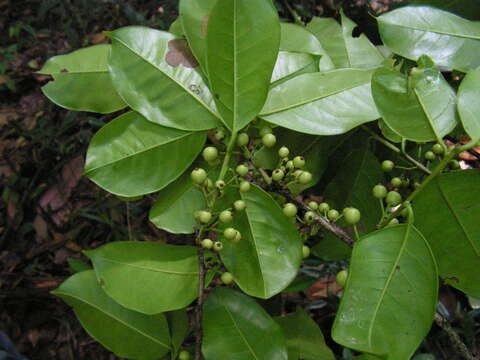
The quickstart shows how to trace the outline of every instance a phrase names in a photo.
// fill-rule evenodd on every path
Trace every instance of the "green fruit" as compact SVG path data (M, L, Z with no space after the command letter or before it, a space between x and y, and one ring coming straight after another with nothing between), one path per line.
M398 192L394 191L389 191L386 197L386 203L391 206L396 206L400 204L402 200L402 199L401 195Z
M283 212L287 217L295 217L297 213L298 210L296 206L292 203L288 203L284 205Z
M272 179L277 182L282 180L284 176L285 175L283 170L279 169L277 169L272 172Z
M228 272L224 272L221 276L221 280L223 284L228 285L232 283L234 279L232 274Z
M288 148L284 146L282 147L278 150L278 154L280 158L287 158L290 152Z
M234 243L238 243L242 238L242 236L240 232L238 230L235 236L231 241Z
M293 168L294 170L294 165L292 160L289 160L285 165L286 169L292 170Z
M348 271L346 270L342 270L336 274L336 282L340 287L344 288L346 284L348 276Z
M207 174L205 170L201 168L195 168L191 173L191 179L193 182L194 183L199 185L203 183L207 178Z
M178 356L178 360L190 360L190 353L187 353L189 352L183 350L183 351L180 352Z
M260 130L259 133L260 137L264 137L265 135L273 133L272 132L272 131L271 127L267 126L263 126Z
M322 213L328 212L330 209L330 207L328 203L324 202L323 202L319 204L318 210Z
M219 218L222 223L229 223L233 220L233 216L231 211L227 210L225 210L220 213Z
M315 214L313 211L307 211L304 215L304 219L307 224L308 224L312 223L315 218L316 215Z
M228 240L230 240L234 239L237 234L238 231L236 229L229 227L230 228L226 228L223 233L224 237Z
M298 177L302 174L303 170L296 170L293 172L293 176L297 179L298 179Z
M328 211L327 216L329 220L334 221L340 216L339 212L337 210L333 209L332 209Z
M317 210L319 207L318 203L315 201L311 201L308 203L308 207L312 209L313 210Z
M245 164L241 164L236 167L236 171L238 175L242 176L242 177L247 175L248 171L249 171L248 166L244 165Z
M433 145L432 149L435 154L440 155L444 154L444 147L440 144L437 144Z
M460 164L458 160L453 160L450 162L450 166L451 168L457 170L455 169L459 169L461 168Z
M246 206L246 205L245 201L241 200L238 200L234 202L234 207L237 211L241 211L245 210Z
M211 162L217 159L218 155L218 151L216 147L210 146L204 149L202 153L203 158L208 162Z
M215 182L215 186L219 189L221 190L222 189L226 186L225 182L223 180L219 180Z
M312 181L312 177L313 177L311 173L307 171L303 171L298 177L298 182L301 184L306 184Z
M219 242L221 241L217 241L215 242L214 242L213 246L213 250L217 252L221 250L222 250L223 246L223 243Z
M242 146L246 146L249 142L249 137L247 133L239 133L237 137L237 145L241 147Z
M276 143L276 139L275 135L271 134L267 134L262 137L262 143L267 147L273 147Z
M390 160L384 160L381 165L384 172L391 172L394 168L395 164Z
M303 259L308 258L310 255L310 248L308 246L304 245L302 247L302 255Z
M399 224L399 220L397 218L393 218L388 224L387 226L391 226Z
M361 215L360 211L358 209L349 207L351 208L345 208L343 211L344 218L346 223L350 225L352 225L356 224L360 221Z
M373 196L378 199L382 199L386 197L388 192L386 187L380 184L374 186L372 192Z
M213 242L212 240L207 238L208 239L203 239L201 242L201 246L206 249L210 249L212 248L214 243Z
M424 155L425 159L431 161L435 160L436 156L434 152L430 151L427 151Z
M391 185L398 188L399 187L402 185L402 179L398 177L395 177L391 179Z
M293 164L295 168L299 168L299 169L304 167L305 165L305 159L301 156L296 156L293 160Z
M206 224L210 222L212 218L212 214L208 211L200 211L198 215L198 220L202 223Z
M225 136L225 134L223 130L217 130L214 136L215 139L219 141L223 139Z
M405 218L407 218L409 214L409 212L408 208L404 208L400 213L400 217L401 216Z
M240 184L239 188L240 192L248 192L250 190L251 186L251 184L247 181L242 181Z
M210 190L213 189L214 185L211 179L207 178L203 184L206 188Z

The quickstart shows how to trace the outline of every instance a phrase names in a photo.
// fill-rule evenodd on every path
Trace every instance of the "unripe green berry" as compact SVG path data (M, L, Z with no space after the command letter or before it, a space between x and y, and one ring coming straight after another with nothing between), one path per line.
M225 188L226 185L224 181L223 180L219 180L215 182L215 185L218 189L223 190L221 189Z
M304 245L302 247L302 255L303 259L305 259L309 257L310 255L310 248L308 246Z
M307 224L308 224L312 223L315 218L316 215L315 214L313 211L307 211L304 215L304 219Z
M328 212L330 209L330 207L328 203L324 202L323 202L319 204L318 210L322 213Z
M292 203L288 203L284 205L283 209L283 213L288 217L295 217L297 213L298 210L296 206Z
M178 356L178 360L190 360L190 353L187 353L189 352L183 350L183 351L180 352Z
M402 198L400 194L398 192L394 191L391 191L387 193L386 200L385 200L388 205L392 206L396 206L400 204L402 200Z
M223 284L228 285L232 283L234 279L232 274L228 272L224 272L221 276L221 280Z
M225 136L225 134L223 130L219 129L220 130L217 130L214 136L215 139L219 141L223 139Z
M287 170L288 169L290 170L294 169L294 165L292 160L290 160L288 161L287 162L285 165Z
M217 242L214 242L213 247L212 249L217 252L221 250L223 247L223 243L219 241L215 241Z
M395 177L391 179L391 185L398 188L399 187L402 185L402 179L398 177Z
M202 153L203 157L207 162L211 162L217 159L218 155L218 151L216 147L210 146L204 149Z
M242 146L246 146L249 142L249 137L247 133L239 133L237 137L237 145L241 147Z
M399 224L399 220L397 218L393 218L388 224L387 226L390 226Z
M241 164L236 167L236 171L238 175L242 176L242 177L247 175L248 171L249 171L248 166L244 165L245 164Z
M383 185L379 184L375 186L374 186L372 190L372 193L374 197L378 199L382 199L386 197L388 192L386 187Z
M348 271L346 270L342 270L336 274L336 282L340 287L344 288L346 284L348 276Z
M297 180L298 178L303 172L303 170L298 170L300 169L296 170L293 172L293 175Z
M272 179L277 182L282 180L284 176L285 175L283 170L279 169L277 169L272 172Z
M234 207L237 211L241 211L245 210L246 206L246 205L245 201L241 200L238 200L234 202Z
M312 175L311 173L307 171L303 171L298 177L298 182L301 184L305 184L309 183L312 179Z
M451 169L454 169L455 170L460 168L461 167L459 161L454 159L454 160L451 161L450 164Z
M424 155L425 159L431 161L435 160L436 156L434 152L430 151L427 151Z
M409 212L408 208L404 208L400 213L400 217L401 216L405 218L407 218L409 214Z
M223 233L224 237L228 240L230 240L234 239L237 233L237 230L233 228L229 227L230 228L226 228Z
M198 220L202 223L206 224L210 222L212 218L212 214L208 211L200 211L198 215Z
M214 185L211 179L208 178L204 181L203 186L204 186L208 189L210 190L213 189Z
M391 172L394 168L395 164L390 160L384 160L381 165L384 172Z
M360 221L361 215L360 211L358 209L350 207L351 208L345 208L343 211L344 218L346 223L350 225L352 225L356 224Z
M262 143L267 147L273 147L276 143L276 138L274 134L269 133L269 134L264 135L262 138Z
M225 210L220 213L219 218L222 223L230 223L233 219L233 217L231 211L227 210Z
M262 139L265 135L273 133L272 132L272 131L271 127L267 126L264 126L260 129L259 134L261 138L262 136Z
M299 168L299 169L304 167L305 165L305 159L301 156L296 156L293 160L293 164L295 168Z
M435 154L440 155L444 154L444 147L440 144L436 143L438 144L433 145L432 149Z
M239 186L240 193L241 192L248 192L250 189L251 188L251 184L247 181L242 181Z
M328 211L327 216L329 220L334 221L340 216L339 212L337 210L333 209L332 209Z
M315 201L311 201L308 203L308 207L312 209L313 210L317 210L319 206L319 204Z
M280 158L287 158L290 152L288 148L284 146L282 147L278 150L278 154Z
M213 246L213 242L212 240L207 238L208 239L203 239L201 242L201 246L206 249L211 249Z
M207 174L205 170L201 168L195 168L191 173L191 179L193 182L194 183L199 185L203 183L207 178Z
M231 241L234 243L238 243L242 238L242 236L240 232L238 230L235 236Z

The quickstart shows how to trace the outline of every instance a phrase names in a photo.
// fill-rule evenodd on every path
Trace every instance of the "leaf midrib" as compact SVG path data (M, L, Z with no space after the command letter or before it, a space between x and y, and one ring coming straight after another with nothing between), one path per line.
M119 261L100 256L95 256L95 260L102 260L104 261L122 265L129 267L137 268L143 270L167 274L186 276L194 275L198 275L198 272L182 272L178 271L168 270L152 267L142 265L138 265L126 262Z
M395 23L388 22L381 19L379 19L379 22L383 22L383 23L391 26L395 26L403 28L408 29L425 32L435 33L441 35L445 35L453 37L469 39L476 40L480 40L480 35L478 36L462 34L452 33L436 30L424 29L412 26L408 26Z

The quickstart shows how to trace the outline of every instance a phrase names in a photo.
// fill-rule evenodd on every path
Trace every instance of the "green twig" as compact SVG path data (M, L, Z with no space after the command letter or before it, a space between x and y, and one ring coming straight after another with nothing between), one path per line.
M228 145L227 146L226 152L222 166L219 176L218 181L223 180L229 167L230 158L236 143L237 134L236 132L232 132L230 141Z

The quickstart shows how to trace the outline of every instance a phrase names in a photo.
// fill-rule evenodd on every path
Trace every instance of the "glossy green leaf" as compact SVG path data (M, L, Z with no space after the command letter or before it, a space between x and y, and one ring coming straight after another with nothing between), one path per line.
M401 143L402 141L402 137L387 125L383 119L379 119L378 124L383 136L390 141L396 143Z
M115 90L107 66L107 60L110 49L110 45L97 45L74 51L66 55L55 56L47 61L44 66L39 72L41 74L51 75L54 79L41 88L43 92L52 102L58 105L71 110L96 112L99 113L110 113L126 107L125 103Z
M159 228L175 234L190 234L194 233L194 227L198 224L193 216L194 211L205 209L205 200L201 191L193 185L191 178L191 167L177 180L158 193L156 201L149 213L149 220Z
M311 31L319 40L337 68L362 68L375 66L381 64L384 60L383 56L363 33L358 37L353 37L352 34L357 25L345 15L342 10L341 15L341 25L336 22L333 18L320 18L316 17L307 25L307 29Z
M320 69L323 71L331 70L335 68L334 64L327 53L323 48L321 44L314 34L313 34L304 27L293 23L281 23L281 35L280 50L299 53L305 53L320 56Z
M52 293L60 297L68 304L73 307L75 314L86 331L106 348L123 358L134 359L155 360L167 353L170 349L170 338L167 321L163 314L148 316L122 307L106 295L98 283L93 270L88 270L76 274L68 279Z
M119 29L109 34L112 40L112 51L109 60L109 67L115 88L130 107L145 116L149 121L166 126L186 130L204 130L216 127L219 123L219 115L216 113L212 96L200 73L197 68L198 64L191 52L185 39L180 39L169 33L139 26L132 26Z
M252 184L251 191L239 194L235 191L236 200L241 197L246 203L246 209L235 214L233 222L227 225L241 231L242 239L237 243L232 243L221 237L224 246L220 254L225 267L234 275L236 282L243 291L252 296L263 298L269 298L285 289L297 274L300 265L302 242L296 228L284 215L281 208L271 196L260 188Z
M179 4L180 17L186 37L194 55L205 72L207 68L206 63L206 46L207 28L209 19L209 15L217 1L218 0L181 0Z
M167 320L169 325L171 340L171 348L172 346L171 355L171 360L176 360L178 354L185 339L188 334L190 326L188 317L187 313L185 309L175 311L166 313Z
M474 142L475 141L480 140L480 116L479 118L480 110L480 67L479 69L470 71L463 80L460 86L458 94L458 110L464 129Z
M314 255L319 258L323 260L330 261L337 261L344 260L350 258L352 250L348 245L337 237L328 233L326 233L324 237L311 250Z
M208 296L203 309L203 327L204 335L202 349L205 360L288 360L287 351L283 334L280 327L260 305L251 298L239 292L226 288L216 287Z
M410 358L429 331L433 320L437 304L438 276L434 257L427 242L420 232L411 225L404 224L388 227L365 236L354 248L346 286L332 330L332 338L341 345L357 350L375 354L389 360L404 360Z
M178 37L183 37L185 36L182 22L180 17L178 17L170 26L168 32Z
M324 193L325 200L340 212L343 208L351 206L359 209L361 213L361 219L359 224L357 225L360 232L368 232L374 230L382 215L380 205L377 199L372 196L372 188L379 183L384 183L384 175L379 161L366 146L362 148L353 150L343 161L339 171L328 185Z
M319 65L317 56L305 53L300 53L284 51L280 51L273 71L271 81L273 87L290 78L304 73L317 72L319 71Z
M412 0L409 2L413 5L425 5L434 7L440 9L446 10L453 13L466 18L480 20L480 3L476 0Z
M267 96L269 85L279 48L280 38L280 24L277 12L271 1L259 0L223 0L217 2L209 16L207 36L207 64L211 87L214 94L217 106L228 128L234 131L241 129L256 117L261 109Z
M480 22L472 22L445 11L425 6L408 6L391 11L377 18L380 34L385 45L389 47L395 53L415 61L425 54L432 58L437 65L460 70L465 70L478 67L480 63Z
M297 308L296 312L283 317L276 317L275 320L281 327L286 339L289 360L335 360L335 356L325 343L324 337L319 327L308 315L303 309Z
M477 267L480 262L480 223L479 219L480 203L480 170L466 170L444 174L433 181L415 198L414 205L415 221L418 228L424 235L432 248L438 263L440 274L449 285L456 287L473 297L480 298L480 274Z
M271 89L266 103L259 116L268 122L300 132L319 135L332 135L345 133L351 129L366 122L376 120L379 116L371 94L370 85L372 70L343 69L324 73L303 74L285 82Z
M198 261L196 248L189 246L177 246L156 242L143 242L123 241L119 242L108 243L94 250L85 251L86 255L91 259L98 278L105 292L122 306L146 314L151 314L180 309L187 306L197 297L198 285Z
M113 120L100 129L91 140L86 157L85 174L95 183L106 190L117 195L131 197L145 194L157 191L165 187L179 177L190 165L201 151L206 139L206 134L197 132L187 132L161 126L148 121L142 116L135 112L129 112Z
M454 91L443 77L439 70L431 67L413 69L410 77L389 68L378 69L372 79L372 94L379 111L387 125L395 132L406 139L419 142L425 142L440 139L454 129L457 123L456 110L456 96Z

